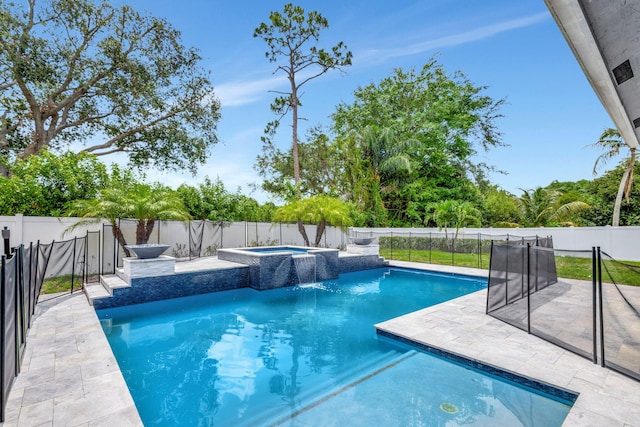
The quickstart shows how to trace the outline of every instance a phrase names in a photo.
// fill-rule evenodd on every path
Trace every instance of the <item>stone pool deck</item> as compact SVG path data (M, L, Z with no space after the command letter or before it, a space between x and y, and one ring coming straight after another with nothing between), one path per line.
M94 311L83 294L75 293L40 300L28 338L21 371L10 393L4 426L142 426L140 418ZM474 359L580 393L579 397L563 426L601 426L640 427L640 383L611 371L484 314L487 293L480 291L469 295L379 324L379 328L398 335ZM473 275L486 276L488 271L463 268L391 261L390 265ZM198 268L210 267L204 260L195 260Z

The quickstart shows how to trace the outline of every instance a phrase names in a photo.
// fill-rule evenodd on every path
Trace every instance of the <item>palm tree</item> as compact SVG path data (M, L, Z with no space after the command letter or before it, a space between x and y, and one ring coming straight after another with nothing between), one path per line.
M369 182L369 193L367 210L371 212L379 212L385 209L381 194L390 192L405 184L412 170L411 160L408 151L417 145L416 140L398 140L391 128L379 128L375 126L367 126L356 137L364 161L365 173Z
M593 174L596 175L600 165L603 165L608 160L618 155L623 147L629 147L629 157L630 158L626 159L627 164L620 183L616 197L613 214L612 225L617 226L619 225L621 205L623 194L628 203L630 196L631 190L633 183L633 173L636 157L636 147L630 147L625 142L622 138L620 133L617 129L607 128L601 135L598 141L590 146L601 148L606 151L596 159L593 170Z
M388 128L377 129L377 127L367 126L360 136L360 144L364 158L369 160L374 175L377 181L385 186L401 184L406 177L411 171L411 162L407 150L415 145L415 141L411 140L403 141L397 139L392 129Z
M522 212L523 224L526 227L534 227L547 226L555 221L559 221L581 211L589 208L589 205L581 201L573 201L560 205L559 200L562 193L557 191L548 190L538 186L535 190L522 190L523 193L519 200L519 204Z
M480 226L480 211L469 202L456 200L445 200L433 204L429 207L432 209L432 217L438 227L445 230L445 238L447 235L447 227L455 227L455 231L454 240L458 238L459 228L469 226Z
M83 219L75 224L67 228L65 232L70 231L78 227L107 220L111 226L112 233L114 237L120 244L127 258L131 256L129 250L125 247L127 243L117 220L124 216L123 204L121 202L121 192L114 189L102 189L97 198L88 200L84 199L75 201L71 203L71 207L67 210L67 216L79 216Z
M122 247L124 252L127 257L131 255L126 246L127 242L118 224L118 218L132 218L137 220L136 229L136 244L147 244L155 225L155 221L159 219L166 219L189 220L190 216L181 199L172 190L161 187L153 187L147 184L134 184L129 187L121 187L109 188L101 190L97 198L90 200L78 200L74 202L68 212L68 216L80 216L82 220L72 226L68 230L87 224L99 222L105 219L112 225L112 233Z
M352 224L348 206L341 200L324 195L319 195L295 201L277 209L273 216L274 221L297 222L299 224L306 223L317 224L314 247L319 245L327 225L332 225L340 227L347 227ZM310 246L309 238L303 225L299 230L305 242L305 246Z

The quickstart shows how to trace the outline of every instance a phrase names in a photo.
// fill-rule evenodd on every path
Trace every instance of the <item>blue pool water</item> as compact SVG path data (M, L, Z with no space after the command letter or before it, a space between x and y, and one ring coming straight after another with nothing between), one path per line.
M569 411L568 405L476 371L376 336L373 324L485 288L486 280L388 268L341 275L338 280L259 292L248 288L98 311L99 318L145 425L246 426L271 425L304 426L350 425L357 426L458 425L559 426Z

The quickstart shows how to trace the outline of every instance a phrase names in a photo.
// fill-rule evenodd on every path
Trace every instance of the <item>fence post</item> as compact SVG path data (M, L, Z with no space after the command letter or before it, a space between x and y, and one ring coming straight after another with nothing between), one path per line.
M4 355L6 351L5 322L5 315L6 305L5 296L6 280L5 276L6 272L6 255L1 255L0 268L0 344L0 355L2 356L0 362L0 421L5 421L5 404L6 398L5 394L6 372L6 367Z
M390 257L393 261L393 232L391 229L390 236Z
M452 266L455 265L455 242L457 238L457 236L456 235L453 239L452 237L451 257L451 261L452 260L451 264Z
M527 302L527 332L531 335L531 317L530 294L530 258L531 244L527 241L526 264L526 272L527 278L526 282Z
M19 258L17 259L19 271L17 280L18 300L17 302L20 310L19 315L20 334L19 337L20 341L19 350L19 358L17 363L16 370L19 374L21 366L21 357L23 353L23 347L26 342L27 328L26 309L25 305L27 301L25 297L24 278L24 245L20 244L18 248L18 254Z
M478 233L477 241L478 253L478 268L481 269L482 267L482 243L481 238L482 240L481 233Z
M490 254L489 271L487 285L487 298L486 305L485 314L488 314L490 292L491 282L491 264L493 249L493 245L494 241L492 240L491 239Z
M599 246L597 248L597 266L598 270L597 274L598 278L599 308L600 332L600 354L601 366L605 368L605 360L604 337L604 332L603 309L603 301L602 278L602 263L601 250Z
M35 267L33 289L33 305L31 315L32 317L35 312L35 307L37 303L38 295L38 275L39 257L40 251L39 249L40 243L39 239L37 242L36 249L36 254Z
M412 252L412 234L410 230L409 235L409 262L413 261L412 260L411 258Z
M507 242L507 247L505 261L505 306L508 305L508 301L509 281L509 255L511 246Z
M189 220L188 223L188 240L189 256L189 260L192 260L192 239L191 232L192 234L191 220Z
M17 376L20 371L20 328L19 315L20 317L20 303L19 280L20 269L19 264L19 256L18 247L13 253L14 261L14 301L12 301L14 308L13 318L14 322L14 369L14 375ZM2 355L4 358L4 353Z
M75 267L76 249L77 237L74 236L73 246L72 257L72 265L71 286L71 292L69 293L73 293L74 286L75 272Z
M121 233L121 221L119 217L118 219L117 228L116 232L114 236L114 274L118 266L119 254L119 250L120 244L119 237Z
M85 236L85 244L83 253L84 257L84 264L82 274L82 284L86 283L86 281L88 277L88 265L89 263L87 262L88 258L89 235L89 233L88 229Z
M36 265L35 271L33 273L33 283L30 285L33 286L33 310L31 310L31 317L36 311L36 305L38 301L38 259L40 256L40 239L36 244L36 260L37 261L33 262L33 249L31 252L31 263Z
M596 318L597 314L597 300L596 296L597 288L597 269L596 248L592 246L592 315L593 319L592 322L593 356L593 363L597 365L597 322Z

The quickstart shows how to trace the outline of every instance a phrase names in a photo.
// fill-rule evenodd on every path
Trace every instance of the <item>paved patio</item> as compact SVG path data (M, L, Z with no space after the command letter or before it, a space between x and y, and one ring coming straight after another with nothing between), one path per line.
M83 294L61 296L41 302L29 334L21 372L14 384L9 397L5 426L136 426L143 425L94 311ZM380 328L393 333L580 393L579 397L563 426L613 426L640 427L640 383L593 364L588 360L566 351L484 314L486 292L481 291L443 304L415 312L380 324ZM487 271L401 262L392 262L393 265L487 276Z

